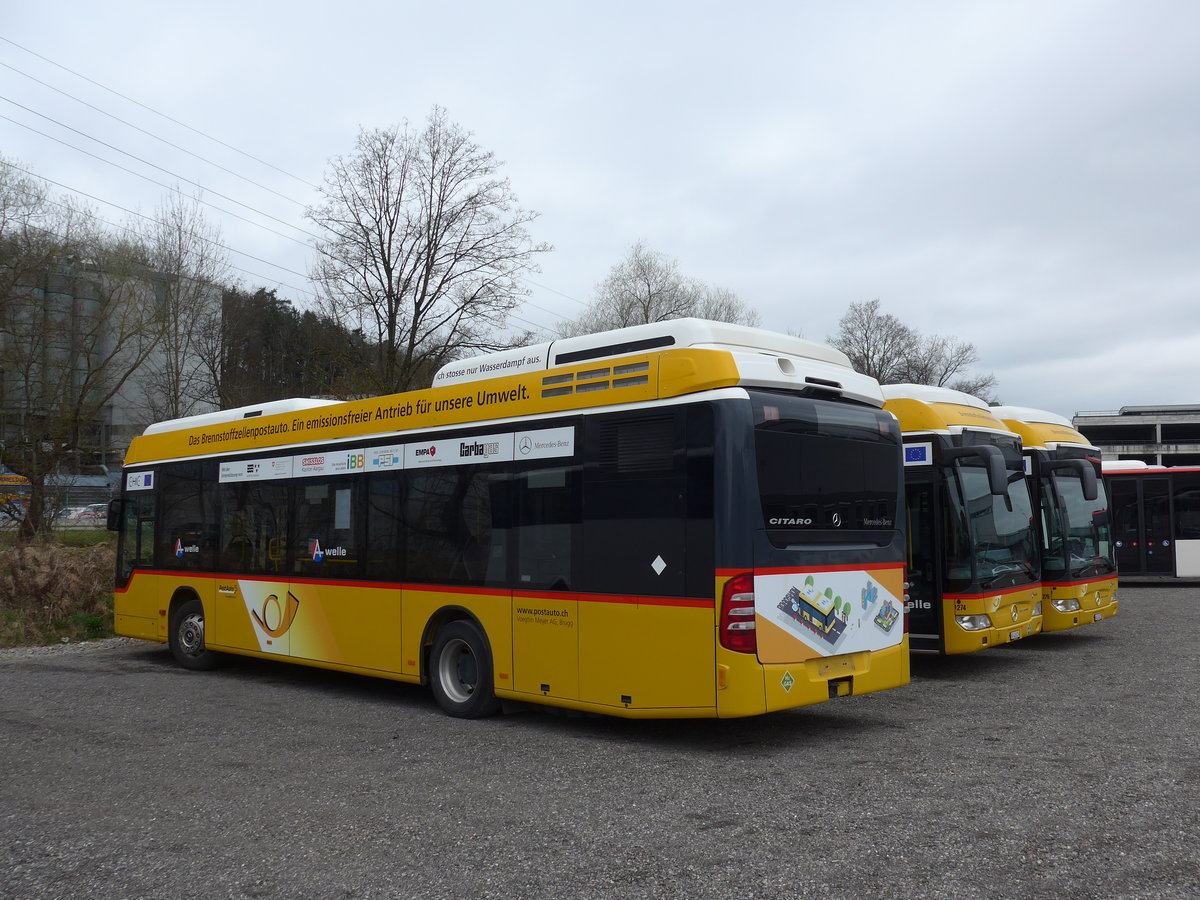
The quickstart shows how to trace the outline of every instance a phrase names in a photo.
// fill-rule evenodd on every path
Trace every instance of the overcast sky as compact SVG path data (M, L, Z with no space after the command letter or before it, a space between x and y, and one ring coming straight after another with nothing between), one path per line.
M531 236L551 244L517 323L547 328L578 313L608 271L638 239L678 260L683 273L732 290L761 314L763 326L825 341L850 303L875 299L908 326L973 342L1003 401L1061 413L1200 401L1200 2L1118 2L649 2L270 2L211 0L202 4L0 0L0 153L91 200L102 217L124 223L129 208L152 213L165 189L101 160L110 160L167 186L203 184L206 199L260 224L208 209L229 247L246 287L270 286L303 307L309 255L303 206L312 202L329 158L350 153L359 129L423 122L435 103L497 156L523 206L540 212Z

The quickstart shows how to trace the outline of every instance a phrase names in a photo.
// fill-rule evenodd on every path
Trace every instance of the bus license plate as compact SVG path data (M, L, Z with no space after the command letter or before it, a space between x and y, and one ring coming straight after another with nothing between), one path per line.
M1021 638L1021 634L1020 630L1014 630L1009 633L1009 637L1010 641L1015 641Z
M852 674L856 671L853 658L838 658L823 660L818 667L818 671L821 677L827 677L838 676L848 674Z

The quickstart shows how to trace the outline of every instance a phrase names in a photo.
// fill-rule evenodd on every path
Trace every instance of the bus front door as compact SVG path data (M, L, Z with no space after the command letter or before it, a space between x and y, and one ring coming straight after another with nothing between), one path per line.
M916 652L944 652L940 569L934 533L934 488L931 483L911 482L905 485L908 522L908 577L910 648Z
M1168 478L1117 479L1111 482L1115 541L1118 571L1128 575L1175 575L1175 552L1171 529L1169 483Z

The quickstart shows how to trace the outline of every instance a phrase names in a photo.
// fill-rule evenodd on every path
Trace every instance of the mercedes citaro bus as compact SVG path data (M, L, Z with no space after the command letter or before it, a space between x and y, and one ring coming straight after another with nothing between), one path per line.
M1107 497L1101 477L1100 453L1066 418L1043 410L1012 406L991 407L991 412L1020 436L1037 511L1035 518L1040 547L1043 623L1043 632L1062 631L1111 617L1117 613L1117 566L1111 532Z
M885 409L898 416L904 437L910 607L910 639L913 652L955 654L975 651L1018 640L1040 632L1042 621L1037 550L1030 493L1025 478L1019 437L994 416L983 401L956 390L914 384L884 385Z
M118 634L168 643L182 666L207 669L224 653L276 659L427 685L447 713L468 718L493 712L507 700L630 717L728 717L753 715L904 685L909 678L905 609L901 434L875 380L855 372L838 350L766 331L696 320L676 320L494 353L446 365L427 390L343 403L285 401L155 424L131 443L110 523L120 530L115 613Z

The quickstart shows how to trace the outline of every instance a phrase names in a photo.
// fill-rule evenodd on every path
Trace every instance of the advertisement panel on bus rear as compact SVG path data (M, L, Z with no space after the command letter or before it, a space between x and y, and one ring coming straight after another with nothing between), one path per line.
M903 566L890 566L861 570L811 570L755 572L755 600L759 659L765 663L787 663L815 657L879 650L898 645L903 638Z

